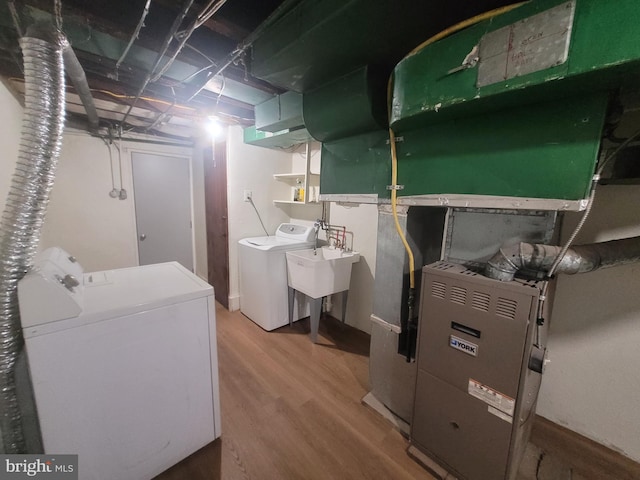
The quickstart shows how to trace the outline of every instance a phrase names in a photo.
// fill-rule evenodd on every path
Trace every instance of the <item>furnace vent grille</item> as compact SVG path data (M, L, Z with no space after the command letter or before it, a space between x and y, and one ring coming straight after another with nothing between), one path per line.
M489 294L481 292L474 291L472 298L472 306L473 308L481 311L488 312L490 307L490 303L491 297Z
M467 294L467 290L464 288L456 286L452 286L450 293L450 301L457 304L461 305L465 305L466 301Z
M453 264L448 263L444 262L439 262L430 266L431 269L445 271L455 267L455 265Z
M517 310L517 303L515 300L499 297L496 306L496 315L498 315L510 319L515 319Z
M434 281L433 283L432 281L432 296L440 299L444 299L446 295L446 285L443 283Z

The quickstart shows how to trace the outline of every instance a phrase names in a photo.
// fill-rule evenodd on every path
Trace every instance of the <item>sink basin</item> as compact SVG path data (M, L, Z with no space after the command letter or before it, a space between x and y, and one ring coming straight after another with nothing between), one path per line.
M356 252L345 252L341 250L325 246L317 249L317 254L313 249L286 251L288 279L288 286L312 298L319 298L349 289L352 265L360 260L360 255Z

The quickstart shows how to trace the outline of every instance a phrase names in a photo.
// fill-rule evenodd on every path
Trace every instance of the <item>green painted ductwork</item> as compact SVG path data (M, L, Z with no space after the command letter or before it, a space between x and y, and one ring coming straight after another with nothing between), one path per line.
M381 198L388 198L388 192L385 187L390 176L390 153L388 139L386 97L387 78L379 71L368 66L356 70L325 85L304 94L303 100L305 125L314 138L322 142L321 159L321 195L344 194L344 179L349 179L348 194L377 195Z
M267 28L253 44L251 62L251 74L283 89L305 93L328 83L365 65L375 65L388 75L397 63L411 49L425 38L440 31L443 27L490 9L507 4L511 0L450 0L446 3L416 0L302 0L283 16Z
M275 148L284 149L307 142L314 140L304 126L296 129L286 129L276 132L261 131L252 126L243 129L243 141L247 144L269 148Z
M598 0L535 0L507 13L478 24L428 46L419 52L404 59L395 67L391 123L395 131L400 132L428 124L551 99L561 99L567 96L614 88L627 84L636 86L640 65L640 4L635 0L617 0L613 2ZM531 36L553 34L564 27L557 18L561 15L573 15L573 21L569 23L567 61L543 69L482 86L482 45L489 33L505 27L529 29ZM534 49L539 48L540 40L533 38L526 46L514 45L506 62L494 62L493 71L512 67L520 54L524 60L538 61L546 55L552 56L552 49L536 55ZM536 29L517 22L526 19L531 24L536 15L551 11L555 12L556 20L549 16L544 18L542 28ZM471 68L457 70L476 46L480 46L480 62Z
M600 146L600 138L608 103L607 94L590 95L566 98L561 102L554 101L502 110L477 116L445 121L402 133L403 141L397 144L398 160L398 183L404 186L400 196L427 195L473 195L572 200L580 200L588 196Z
M635 26L640 18L640 4L630 0L610 4L596 0L538 0L445 38L404 59L395 69L391 123L395 133L405 138L398 146L400 196L480 195L570 200L578 201L587 197L598 156L610 89L635 81L640 70L640 32ZM458 68L470 54L479 57L478 63L463 69Z
M388 76L383 73L369 66L365 66L309 92L305 93L303 99L303 114L306 127L316 140L326 142L387 128L387 105L385 100Z
M458 31L402 59L393 70L391 125L401 141L397 142L400 202L429 205L434 199L446 205L452 197L505 199L512 206L520 203L514 199L548 199L556 208L583 209L598 157L609 104L620 88L636 91L640 67L640 4L635 0L533 0L506 13ZM392 14L388 2L336 1L316 2L304 0L255 45L253 73L280 86L303 92L304 119L312 136L323 141L321 195L377 194L379 199L388 199L391 163L387 133L377 107L388 101L382 87L371 88L368 69L344 70L349 52L359 52L363 64L376 65L374 59L361 52L363 44L370 42L372 52L382 53L387 42L387 54L403 42L383 28L371 27L380 16ZM423 36L405 49L405 53L436 32L425 27ZM413 21L432 24L423 18ZM361 40L352 39L354 30Z
M380 198L389 198L389 193L386 187L391 176L391 168L388 130L375 130L371 132L323 143L321 154L321 174L320 191L321 195L339 195L343 194L356 195L376 195Z

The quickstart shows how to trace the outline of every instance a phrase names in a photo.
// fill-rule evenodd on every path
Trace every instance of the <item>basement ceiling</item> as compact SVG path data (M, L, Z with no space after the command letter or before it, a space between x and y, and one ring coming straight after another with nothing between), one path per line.
M409 50L431 35L458 21L485 10L510 3L503 0L422 0L61 0L62 27L86 73L102 125L122 125L123 129L178 138L191 138L196 125L209 116L216 116L225 122L249 125L254 123L254 106L288 90L303 91L364 65L374 64L390 72L394 64ZM35 23L55 24L55 0L10 0L0 4L0 73L18 94L24 90L21 53L18 42L19 34ZM67 110L71 122L84 121L83 108L71 85L67 89ZM167 43L166 53L159 54Z

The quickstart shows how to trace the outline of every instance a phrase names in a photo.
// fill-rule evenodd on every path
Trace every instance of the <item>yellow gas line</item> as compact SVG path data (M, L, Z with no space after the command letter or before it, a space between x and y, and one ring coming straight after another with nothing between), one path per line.
M390 125L389 130L389 135L391 150L392 169L391 200L392 211L397 232L400 237L409 258L410 289L415 289L415 261L413 253L408 243L400 225L397 212L397 174L398 164L395 140L395 134ZM520 2L514 4L488 11L458 23L442 31L423 42L403 58L406 58L417 53L429 45L463 29L485 20L489 19L514 9L528 2ZM390 76L388 83L387 93L388 101L388 110L389 122L391 122L392 96L393 90L393 76Z

